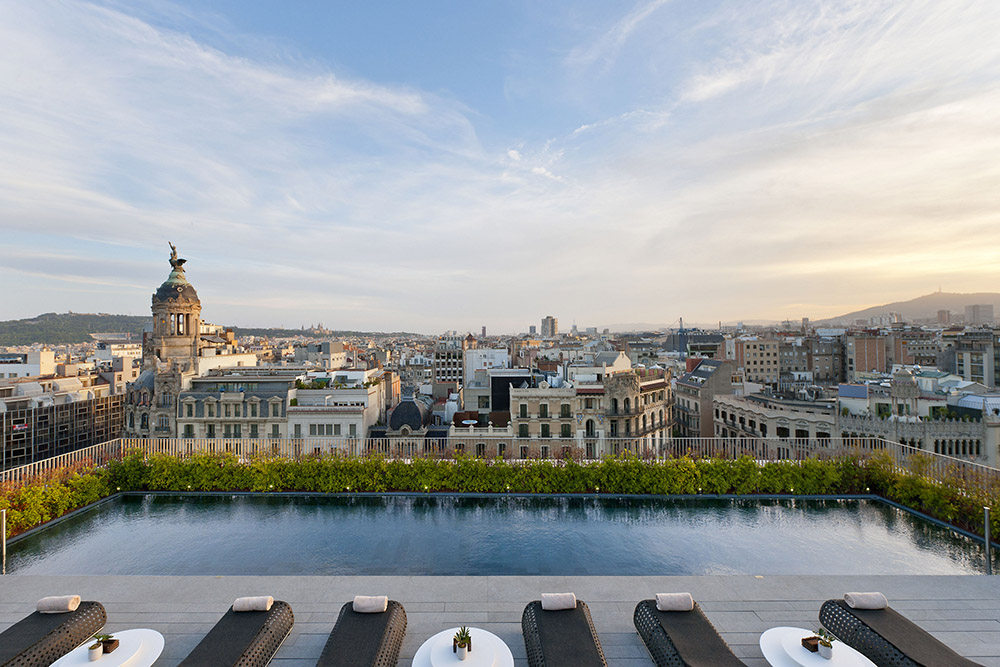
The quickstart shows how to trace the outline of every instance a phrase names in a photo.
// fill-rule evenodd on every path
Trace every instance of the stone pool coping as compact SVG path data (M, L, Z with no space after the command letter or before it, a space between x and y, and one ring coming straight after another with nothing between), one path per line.
M783 624L815 629L820 603L850 590L881 590L895 608L961 654L988 667L1000 667L1000 578L981 575L935 576L764 576L534 577L520 576L444 577L196 576L81 576L9 575L0 577L0 631L32 611L37 600L46 595L74 593L103 602L108 612L108 632L140 627L154 628L165 636L166 647L157 665L177 666L238 596L269 593L292 604L296 624L272 664L278 667L314 666L342 604L356 594L387 594L404 604L409 622L399 665L408 666L419 644L438 631L464 623L494 632L510 646L518 667L527 665L519 622L524 605L542 592L573 591L589 604L609 665L627 667L653 664L632 625L632 612L637 601L659 592L690 591L737 655L753 667L766 666L757 643L761 632Z

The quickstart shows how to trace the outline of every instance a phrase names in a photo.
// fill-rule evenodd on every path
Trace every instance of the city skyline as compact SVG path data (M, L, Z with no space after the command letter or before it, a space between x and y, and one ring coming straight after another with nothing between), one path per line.
M12 3L0 36L10 46L0 71L0 196L5 242L0 248L5 320L54 311L142 313L161 274L168 239L190 263L190 276L218 323L267 326L323 321L330 329L518 331L548 312L582 327L615 323L820 318L935 291L983 292L1000 283L997 263L1000 104L1000 8L973 2L828 4L648 2L611 9L599 4L398 7L388 17L373 9L301 5L289 12L258 3L54 4Z

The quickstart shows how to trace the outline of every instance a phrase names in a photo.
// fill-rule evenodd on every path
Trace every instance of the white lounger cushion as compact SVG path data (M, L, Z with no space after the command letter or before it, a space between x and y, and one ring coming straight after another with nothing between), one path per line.
M42 598L37 602L36 609L39 613L65 613L75 611L79 607L81 600L80 595L71 595L69 596L53 596Z
M662 593L656 595L656 606L659 611L692 611L694 604L693 598L690 593L684 592L682 593Z
M355 596L353 603L353 611L360 613L381 613L387 610L388 596Z
M880 592L849 592L844 595L844 600L851 608L862 609L884 609L888 607L888 603L886 597Z
M541 595L541 603L542 609L547 611L575 609L577 606L577 602L575 594L571 592L569 593L549 593Z
M273 596L257 596L255 597L242 597L235 600L232 607L234 612L263 611L269 611L274 601Z

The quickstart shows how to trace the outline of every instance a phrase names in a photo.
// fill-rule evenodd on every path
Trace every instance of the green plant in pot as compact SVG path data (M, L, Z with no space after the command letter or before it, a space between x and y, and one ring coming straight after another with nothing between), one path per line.
M470 631L468 627L462 626L455 635L453 639L453 649L460 660L465 660L468 654L472 649L472 640Z
M836 641L836 637L821 627L816 632L818 639L818 651L821 657L828 659L832 658L833 646L833 642Z

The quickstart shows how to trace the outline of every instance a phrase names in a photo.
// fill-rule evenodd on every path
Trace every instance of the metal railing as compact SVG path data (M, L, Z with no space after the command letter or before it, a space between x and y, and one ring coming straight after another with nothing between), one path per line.
M650 461L661 461L685 456L698 459L749 457L759 462L825 459L848 456L866 459L876 455L887 456L896 468L938 483L991 492L1000 495L1000 469L956 457L940 454L880 438L759 438L747 436L720 438L672 438L655 434L624 437L574 437L526 438L459 432L440 438L421 435L375 438L329 437L279 438L120 438L1 472L0 483L18 483L73 466L100 466L136 450L146 456L161 454L184 458L198 454L230 454L245 462L259 456L296 459L320 456L360 457L376 455L394 459L432 458L449 459L460 455L511 460L545 458L590 461L612 456L628 454Z

